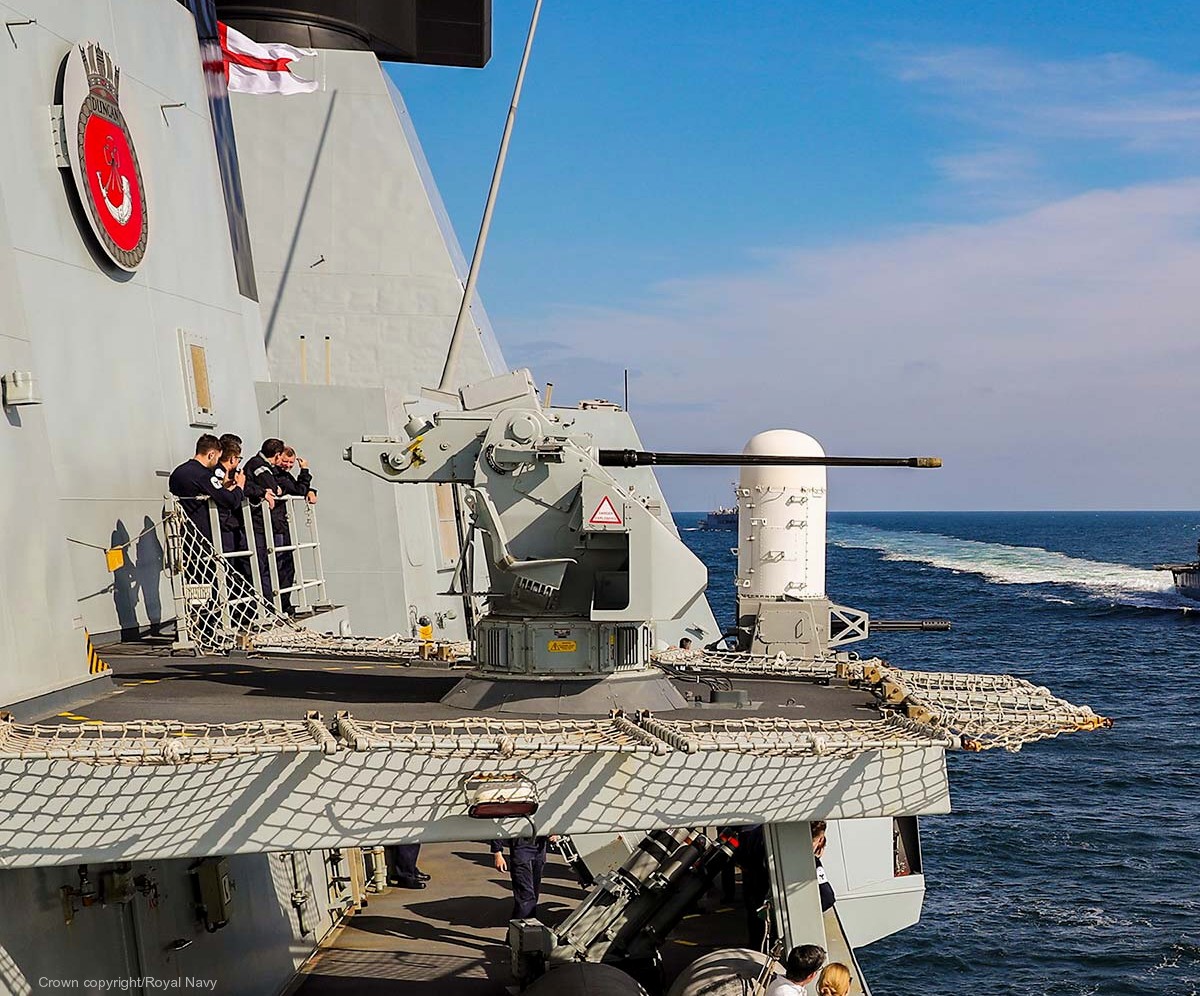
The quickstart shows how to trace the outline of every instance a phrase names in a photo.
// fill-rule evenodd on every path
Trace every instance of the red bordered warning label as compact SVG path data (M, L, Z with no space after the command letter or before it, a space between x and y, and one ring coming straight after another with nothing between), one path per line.
M609 498L604 496L589 519L589 524L598 525L623 525L622 520Z

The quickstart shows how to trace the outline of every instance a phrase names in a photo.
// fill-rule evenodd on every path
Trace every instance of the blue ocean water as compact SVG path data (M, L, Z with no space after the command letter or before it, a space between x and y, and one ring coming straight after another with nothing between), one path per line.
M875 996L1196 996L1200 988L1200 615L1173 591L1169 573L1152 571L1155 562L1192 560L1200 532L1200 513L834 513L829 517L828 590L833 598L881 617L951 617L955 626L950 634L885 634L857 647L905 668L1014 673L1117 720L1114 729L1033 744L1020 752L949 755L953 814L921 819L927 895L921 924L861 950L860 959ZM677 515L685 540L710 567L710 597L722 625L732 624L735 533L694 531L699 515Z

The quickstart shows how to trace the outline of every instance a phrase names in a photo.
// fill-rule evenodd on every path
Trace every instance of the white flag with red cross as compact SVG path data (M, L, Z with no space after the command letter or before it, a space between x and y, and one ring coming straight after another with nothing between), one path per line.
M294 74L290 66L296 59L317 54L312 50L301 49L282 43L261 44L223 23L218 23L218 34L223 55L224 69L228 90L257 94L291 94L314 92L318 87L318 82L302 79Z

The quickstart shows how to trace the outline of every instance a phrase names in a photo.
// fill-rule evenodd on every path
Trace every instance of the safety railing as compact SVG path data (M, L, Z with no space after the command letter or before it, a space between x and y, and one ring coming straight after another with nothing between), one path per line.
M176 611L176 637L172 651L198 654L225 653L237 646L240 636L263 627L285 623L272 610L250 579L240 551L219 552L221 530L214 516L209 521L210 535L216 538L216 545L185 511L184 503L194 503L197 518L211 514L205 499L178 499L166 495L163 519L167 568L170 576Z
M268 599L277 613L284 614L284 601L290 601L295 612L305 614L329 607L318 529L316 506L307 501L306 496L276 496L275 501L276 509L283 503L285 531L277 535L283 539L278 543L270 508L244 503L241 510L243 533L254 553L260 538L266 551L263 557L240 551L228 553L222 550L217 530L213 533L218 554L224 557L249 557L251 576L256 589L264 592L262 569L264 561L268 574L270 595ZM280 584L283 572L281 557L290 558L293 568L293 575L288 585ZM255 531L255 519L260 516L261 534ZM216 510L210 508L210 514L215 522Z
M244 529L241 542L227 547L216 507L203 498L183 499L165 496L164 528L168 565L176 607L177 633L173 651L202 654L227 652L261 631L290 628L283 608L285 596L290 596L295 612L305 614L328 606L315 509L302 498L284 498L286 531L279 534L281 541L277 543L268 508L262 510L263 528L256 534L254 520L261 512L245 504L239 513ZM183 503L196 503L208 521L208 537L184 511ZM292 557L294 572L287 585L281 585L280 556ZM264 595L263 569L266 569L271 595ZM298 501L302 505L303 515L294 507Z

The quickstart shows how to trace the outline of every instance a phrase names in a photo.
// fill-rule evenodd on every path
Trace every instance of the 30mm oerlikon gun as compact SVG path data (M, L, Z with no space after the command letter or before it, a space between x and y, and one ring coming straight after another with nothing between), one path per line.
M366 437L346 450L347 461L393 483L447 483L465 486L464 499L486 552L488 610L475 632L477 671L451 694L459 707L484 709L519 700L546 700L548 678L557 682L559 704L569 701L571 711L601 713L615 705L660 710L683 706L682 696L651 664L658 622L680 619L701 598L707 584L707 569L661 517L661 503L614 477L609 468L691 465L741 465L769 471L819 471L821 482L821 564L824 560L824 467L831 466L877 467L937 467L937 458L846 458L814 453L691 454L605 448L594 432L577 427L573 411L542 406L529 371L521 370L461 389L461 407L410 418L404 439ZM792 633L790 640L771 642L769 651L816 653L866 635L866 614L830 604L822 591L757 600L755 611L771 616L770 626ZM743 644L767 646L752 627Z

